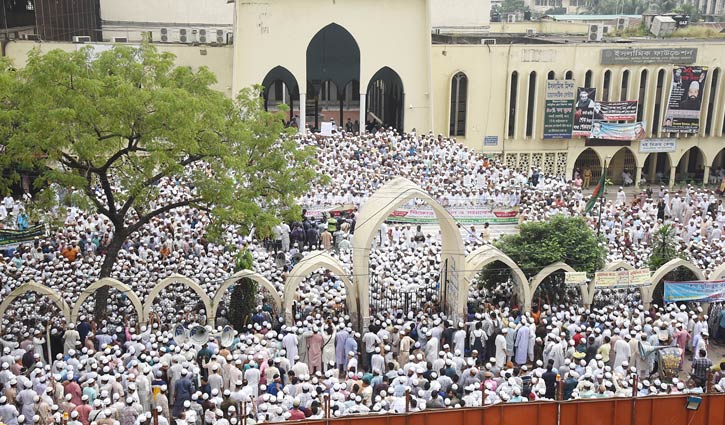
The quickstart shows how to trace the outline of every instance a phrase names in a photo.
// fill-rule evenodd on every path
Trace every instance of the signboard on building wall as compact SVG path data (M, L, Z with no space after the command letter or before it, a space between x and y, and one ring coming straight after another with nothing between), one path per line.
M601 119L601 117L595 115L596 105L596 88L591 88L579 87L577 91L572 132L572 136L585 137L589 137L591 133L593 121L596 119Z
M601 52L601 65L607 65L651 64L693 64L697 59L698 48L630 48L628 49L603 49Z
M575 94L576 86L574 81L570 80L547 80L545 103L544 123L543 134L543 139L567 138L571 138L572 132L572 124L574 113Z
M622 123L611 122L595 121L592 126L590 137L592 139L603 139L625 141L639 140L645 138L645 132L646 122Z
M601 115L603 121L635 121L637 114L638 100L632 101L603 101L595 103L595 116L598 111ZM599 111L596 110L598 107Z
M484 147L494 146L498 146L498 136L485 136L484 139Z
M662 131L675 133L696 134L700 127L700 114L708 69L706 66L673 66L672 85L667 105Z
M674 152L676 149L676 139L672 138L664 138L660 139L654 138L656 139L645 139L640 141L639 146L639 153L651 153L670 152Z

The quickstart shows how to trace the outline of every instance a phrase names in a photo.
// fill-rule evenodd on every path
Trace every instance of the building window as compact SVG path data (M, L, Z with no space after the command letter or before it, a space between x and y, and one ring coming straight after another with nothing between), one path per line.
M644 109L646 96L646 91L648 75L648 71L646 69L642 70L641 75L639 87L638 99L637 116L637 121L642 121L644 113Z
M592 84L592 72L593 71L589 70L585 73L585 87L589 88Z
M553 71L549 71L547 75L547 79L550 80L554 80L555 78L555 72Z
M450 136L465 136L467 100L467 76L463 73L458 73L452 78L451 89L450 127Z
M610 70L606 70L603 76L603 88L602 95L601 97L603 101L609 101L609 95L611 84L611 72Z
M658 71L656 86L655 101L653 118L652 123L652 134L655 135L658 133L659 129L661 113L661 109L663 94L664 83L665 73L666 73L664 69Z
M514 137L515 132L516 118L516 108L518 81L518 74L515 70L511 75L510 84L509 112L508 123L508 137Z
M719 77L720 72L720 68L716 68L712 75L712 79L709 97L707 117L706 116L705 135L707 136L711 136L713 118L715 105L715 99Z
M573 78L573 72L571 71L567 71L565 74L565 79L568 80L572 80Z
M630 73L628 70L624 70L622 74L621 90L620 95L620 101L623 101L628 100L628 93L629 77Z
M531 137L533 132L533 127L535 112L536 84L536 72L531 72L529 76L527 104L526 129L525 133L527 137Z

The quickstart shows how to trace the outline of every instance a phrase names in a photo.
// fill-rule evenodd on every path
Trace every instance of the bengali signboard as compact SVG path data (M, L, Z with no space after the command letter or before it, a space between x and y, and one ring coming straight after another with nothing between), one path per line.
M637 287L649 285L651 281L651 273L649 269L634 269L636 270L614 271L601 271L595 273L594 284L596 288L605 289L612 289L630 287Z
M607 122L599 121L595 121L592 125L590 136L591 139L601 139L622 141L643 140L646 136L644 128L646 127L646 122L624 123Z
M518 207L504 207L498 208L476 207L453 207L447 209L457 222L468 224L481 224L485 223L496 224L514 224L518 223L518 219L519 211ZM397 209L385 220L389 222L402 223L427 224L437 223L438 219L433 209L427 206L412 208L401 208ZM350 204L346 204L331 208L324 208L320 207L312 208L307 208L305 213L307 217L314 218L320 220L325 213L334 216L338 216L344 213L350 213L354 211L354 206Z
M676 148L676 139L672 138L663 138L659 139L655 138L656 139L645 139L640 141L639 146L639 152L643 153L675 152Z
M576 137L590 137L593 122L595 118L594 114L596 103L596 88L589 88L579 87L577 91L577 99L575 105L575 109L572 130L572 135Z
M587 282L587 277L586 272L565 272L565 284L569 286L576 286L585 285Z
M725 280L718 280L716 281L697 281L675 282L665 281L664 294L664 302L679 302L686 301L705 302L712 303L725 301Z
M598 119L600 115L602 121L635 121L637 115L638 101L634 100L635 101L604 101L598 102L595 106L595 119Z
M571 138L572 134L572 124L574 113L574 108L576 88L575 82L571 80L547 80L545 103L543 138L546 139L567 138Z
M708 67L702 66L674 66L673 70L672 85L667 105L662 131L676 133L696 134L699 130L700 118L700 112L704 93Z
M465 224L481 224L485 223L496 224L514 224L518 222L518 216L519 212L518 207L500 208L495 208L473 207L469 208L463 207L446 208L456 221ZM387 221L392 222L405 223L424 224L437 223L438 220L432 208L426 206L412 209L398 209L389 216Z
M607 65L647 64L693 64L697 59L698 48L629 48L627 49L603 49L601 56L601 65Z

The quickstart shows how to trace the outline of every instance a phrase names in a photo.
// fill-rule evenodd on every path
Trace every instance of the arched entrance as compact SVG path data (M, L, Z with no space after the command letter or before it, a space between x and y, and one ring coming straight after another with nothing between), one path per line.
M387 182L372 195L362 207L353 240L353 264L362 318L362 327L368 326L370 317L370 249L381 225L394 210L414 198L419 198L432 208L441 227L441 241L442 255L440 295L445 301L441 304L448 308L448 314L457 318L464 317L468 290L466 280L459 277L460 271L464 269L465 253L462 236L449 212L428 194L408 179L397 177Z
M5 296L0 304L0 317L4 319L7 318L6 313L12 302L21 297L25 296L29 293L34 293L38 295L47 297L60 311L62 318L69 322L71 315L71 309L65 300L55 291L47 287L31 281L32 282L19 286ZM35 305L36 309L39 313L44 313L42 305L39 303ZM28 317L28 319L40 322L41 316L36 317L38 318ZM2 321L0 321L0 331L2 331Z
M321 128L321 122L334 120L341 125L345 124L347 116L357 116L356 112L352 110L352 102L355 98L356 86L359 98L360 64L360 51L357 43L352 35L345 29L338 24L332 23L322 29L313 37L308 46L306 54L307 64L306 68L307 80L306 122L316 129ZM345 101L346 97L350 100L349 105L350 110L345 110ZM334 101L335 108L331 107Z
M576 272L573 268L567 264L562 262L557 262L544 268L533 277L530 284L530 291L532 298L532 304L536 304L540 307L544 304L557 305L563 303L567 303L571 304L575 303L582 304L588 302L590 289L588 286L580 286L578 289L574 287L565 287L564 276L564 272ZM561 297L562 293L566 295ZM560 289L564 287L563 291Z
M648 183L664 185L669 183L670 178L671 162L670 157L668 153L661 152L659 153L650 153L645 160L643 167L643 173Z
M276 287L266 278L260 274L250 270L241 270L225 280L218 289L212 300L212 310L210 315L215 318L215 324L221 327L223 323L218 319L222 318L234 327L235 323L239 324L245 318L237 317L232 317L233 311L231 307L232 301L237 284L243 284L246 278L257 283L258 287L255 296L257 301L262 303L256 306L261 307L263 312L269 313L270 323L276 323L276 319L282 314L282 298Z
M404 90L402 80L399 75L395 71L388 67L383 67L375 73L368 84L366 97L367 101L367 112L366 117L372 121L373 125L381 125L385 127L392 127L401 132L403 131L404 97Z
M583 189L587 189L596 184L602 173L602 166L601 159L597 153L591 148L586 148L577 158L574 165L574 171L579 173L583 180ZM587 170L591 170L591 178L585 178L588 174Z
M296 79L290 71L281 66L277 66L268 72L262 83L265 110L278 110L280 105L285 104L289 107L289 122L300 112L295 112L295 103L296 101L299 109L299 87Z
M145 323L146 319L143 315L143 309L142 302L133 290L127 285L115 279L109 278L104 278L95 282L87 288L82 291L79 297L74 304L71 313L71 320L78 322L78 321L83 303L90 297L95 294L98 289L108 286L121 292L124 298L128 300L137 316L138 320L138 323Z
M211 314L212 310L212 301L198 283L182 275L174 274L164 279L157 283L148 295L143 306L143 318L147 320L154 307L154 302L165 288L171 285L179 285L187 288L195 293L198 297L199 303L204 306L204 311L194 311L199 316L206 316L207 323L213 326L214 318Z
M709 183L719 186L725 176L725 149L722 149L716 156L712 164L710 171L710 176Z
M664 281L678 281L701 280L706 280L704 273L699 268L689 261L678 258L675 258L666 263L654 272L652 276L652 285L646 288L643 294L643 300L646 306L648 306L653 303L663 305L664 285Z
M479 272L490 267L487 273L492 273L500 274L503 280L507 280L513 283L512 294L519 306L524 306L526 312L531 303L531 298L530 289L525 274L514 261L500 250L490 245L486 245L474 251L466 257L464 278L468 283L469 288L472 288L471 284L475 283Z
M607 178L611 179L614 184L626 186L633 185L636 180L637 164L636 159L632 151L628 147L623 147L616 152L608 164L608 169Z
M357 322L357 314L358 308L356 295L357 291L340 261L334 258L327 253L319 251L312 251L291 270L284 287L283 302L285 313L285 322L289 324L293 323L294 314L293 307L297 289L306 277L317 270L324 269L332 273L344 283L346 291L346 303L348 312L352 318L353 322Z
M675 181L677 182L688 183L703 182L704 172L704 168L706 164L704 155L700 149L695 146L686 151L680 159L676 168Z

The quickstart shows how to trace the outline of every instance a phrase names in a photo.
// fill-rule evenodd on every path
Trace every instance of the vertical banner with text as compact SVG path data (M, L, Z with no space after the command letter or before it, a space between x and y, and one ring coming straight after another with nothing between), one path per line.
M662 128L663 132L696 134L699 130L700 124L700 113L707 74L708 67L704 66L674 66L673 70L672 85L667 106L667 110Z
M547 80L545 104L543 139L556 139L560 138L565 139L571 138L572 134L572 123L573 119L576 88L575 82L571 80Z

